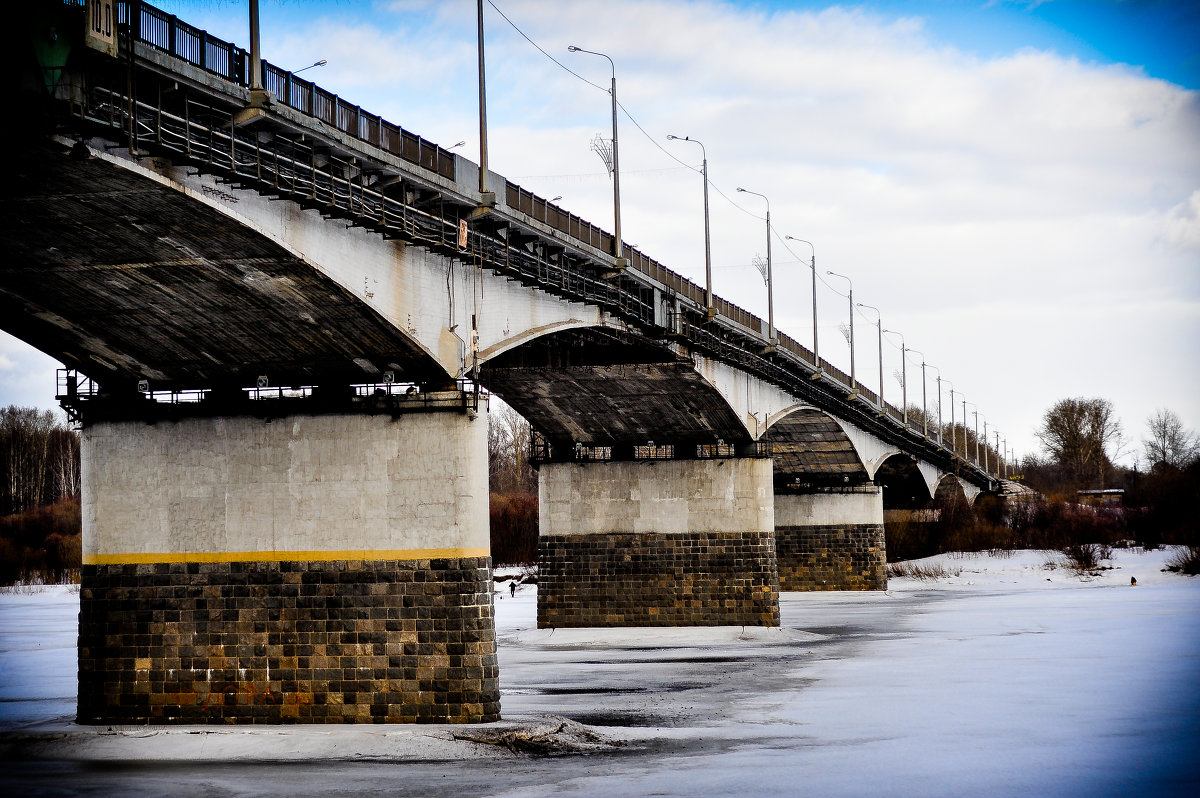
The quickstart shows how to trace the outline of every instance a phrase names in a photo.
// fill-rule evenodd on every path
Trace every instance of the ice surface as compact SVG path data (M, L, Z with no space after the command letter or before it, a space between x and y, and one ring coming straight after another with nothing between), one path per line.
M933 582L894 578L887 593L784 593L781 598L782 629L716 628L536 630L536 586L523 584L513 598L506 583L497 586L496 605L504 721L484 728L543 734L560 726L559 716L583 723L609 743L567 756L536 758L453 737L482 727L207 727L114 729L74 726L76 591L55 587L33 595L0 594L0 758L0 787L11 793L347 794L374 789L398 795L598 795L1025 796L1200 795L1200 579L1160 572L1169 551L1118 550L1099 576L1081 578L1060 566L1060 555L1024 551L1008 557L944 555L921 562L951 575Z

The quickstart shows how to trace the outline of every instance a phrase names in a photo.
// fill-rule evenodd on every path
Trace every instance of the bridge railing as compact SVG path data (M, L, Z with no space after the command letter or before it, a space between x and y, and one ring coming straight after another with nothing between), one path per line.
M264 60L262 64L262 85L275 96L278 102L335 128L344 133L451 180L456 176L454 154L341 98ZM134 38L215 75L242 86L249 85L249 55L246 50L213 36L151 5L133 0L118 3L118 21L128 26Z

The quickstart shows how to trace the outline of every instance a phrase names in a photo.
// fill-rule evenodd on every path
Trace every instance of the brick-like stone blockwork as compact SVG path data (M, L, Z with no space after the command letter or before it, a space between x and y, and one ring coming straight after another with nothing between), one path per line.
M81 589L78 722L83 723L297 723L486 722L499 720L499 694L489 557L405 561L255 562L84 566Z
M886 590L887 584L884 527L878 524L844 524L838 525L785 526L775 529L780 586L783 591L834 590Z
M746 625L779 626L778 585L773 534L769 532L726 533L703 532L680 534L626 533L556 535L542 536L539 541L538 627L573 627Z

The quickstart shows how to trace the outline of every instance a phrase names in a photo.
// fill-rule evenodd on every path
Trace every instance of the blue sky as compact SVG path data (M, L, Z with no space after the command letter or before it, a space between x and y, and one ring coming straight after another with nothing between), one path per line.
M1144 68L1146 74L1192 89L1200 88L1200 3L1193 0L920 0L834 3L802 0L760 0L727 4L752 12L773 13L792 10L821 10L834 5L865 10L884 17L921 19L930 39L986 58L1025 48L1051 51L1087 62L1127 64ZM290 18L332 15L363 20L377 19L382 14L399 14L427 21L436 15L435 4L413 3L261 0L264 25ZM157 5L186 19L205 19L208 29L226 28L229 37L245 41L245 23L237 14L246 4L232 0L163 0ZM462 14L472 18L474 4L468 0L454 0L441 5L459 6ZM603 4L590 3L601 14ZM510 4L496 1L502 10ZM575 0L576 6L589 4Z
M1065 396L1109 397L1126 428L1132 463L1149 413L1166 405L1200 430L1200 139L1200 3L1116 2L880 2L841 6L811 2L725 2L721 0L494 0L507 16L548 52L591 82L608 83L607 62L567 51L568 43L608 53L617 64L621 103L622 222L626 240L692 280L703 282L702 212L696 148L665 140L669 133L704 141L713 188L714 288L719 295L765 317L765 288L751 264L762 251L762 204L735 191L739 185L769 196L776 231L814 242L823 280L818 286L821 355L848 371L846 302L837 280L823 281L826 268L853 278L856 300L881 308L886 328L898 330L1023 453L1038 449L1033 433L1047 407ZM374 4L261 1L264 56L293 70L324 58L328 65L304 73L326 88L444 146L466 141L458 153L477 158L474 0L393 0ZM577 80L531 46L487 7L490 164L495 171L611 230L611 183L588 142L611 125L607 94ZM776 241L776 312L779 327L808 346L812 328L807 251ZM0 337L0 403L52 405L53 366L10 338ZM162 6L219 37L247 42L244 2L182 0ZM920 359L900 364L900 336L884 337L885 396L900 400L898 373L919 371ZM858 374L878 373L873 314L856 317Z
M950 0L915 0L911 2L875 2L860 5L884 14L922 17L932 38L987 58L1026 47L1053 51L1089 62L1130 64L1143 67L1148 75L1194 89L1200 86L1200 2L1169 2L1165 0L1076 0L965 2ZM767 5L781 7L818 6L814 3L772 2Z

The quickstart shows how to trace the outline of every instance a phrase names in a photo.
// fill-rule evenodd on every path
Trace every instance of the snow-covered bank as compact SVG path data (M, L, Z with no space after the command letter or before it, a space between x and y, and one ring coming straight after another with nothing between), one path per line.
M1200 579L1160 572L1169 553L1115 550L1111 570L1082 579L1063 567L1046 568L1058 555L1023 551L1010 556L946 555L929 560L950 575L941 580L892 579L888 593L788 593L781 598L782 629L536 630L536 586L498 587L496 602L504 722L487 727L222 727L82 728L73 724L76 596L62 587L31 595L0 594L0 757L5 758L0 784L23 792L152 792L168 772L152 761L174 760L168 775L175 792L322 793L383 788L394 794L519 795L820 795L1191 795L1200 793L1200 690ZM504 747L454 738L486 731L562 736L564 747L584 754L531 760ZM140 765L78 771L61 762L132 761ZM551 715L588 725L583 730Z

